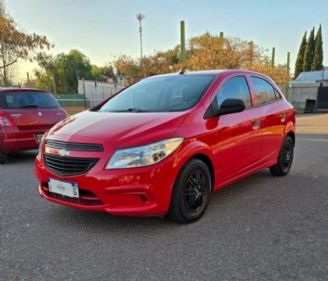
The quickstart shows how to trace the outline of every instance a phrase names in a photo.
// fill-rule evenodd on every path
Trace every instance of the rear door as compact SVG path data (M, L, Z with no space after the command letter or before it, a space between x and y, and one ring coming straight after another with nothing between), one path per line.
M286 125L287 119L287 112L282 105L283 101L280 94L273 86L270 82L263 78L258 76L251 76L252 86L256 96L257 102L257 106L261 111L261 123L260 125L261 129L262 141L260 155L261 161L264 163L272 161L276 158L280 148L284 135L284 129Z
M3 112L4 112L11 117L17 127L21 130L34 130L32 131L47 130L66 117L66 113L59 105L55 98L50 93L39 91L23 90L21 91L12 91L2 92L0 96L0 106Z

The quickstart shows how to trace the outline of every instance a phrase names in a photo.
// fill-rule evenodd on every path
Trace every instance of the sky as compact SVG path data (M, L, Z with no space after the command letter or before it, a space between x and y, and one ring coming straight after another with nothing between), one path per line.
M270 55L272 47L276 47L276 63L286 63L287 51L291 52L291 66L293 70L300 42L305 30L309 33L313 26L317 28L322 23L324 47L324 65L328 66L328 0L285 0L229 0L103 0L4 0L8 11L18 24L20 28L29 33L33 32L45 35L55 46L51 53L67 52L71 49L79 49L90 59L91 63L102 66L123 54L138 57L140 53L137 13L142 13L146 16L143 22L143 43L144 55L149 55L156 51L165 50L172 48L179 44L179 21L184 19L186 26L186 35L187 39L205 32L217 34L222 30L226 36L236 37L246 40L252 40L264 50L265 54ZM20 62L16 68L17 74L22 80L28 70L32 75L35 64Z

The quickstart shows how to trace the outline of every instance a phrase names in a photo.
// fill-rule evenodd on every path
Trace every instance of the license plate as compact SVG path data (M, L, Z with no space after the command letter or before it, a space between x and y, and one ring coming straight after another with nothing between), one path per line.
M35 136L38 144L39 143L40 143L42 138L44 134L36 134Z
M79 192L78 185L77 183L73 183L67 182L51 179L50 178L48 183L49 189L49 191L54 193L69 197L74 198L79 198Z

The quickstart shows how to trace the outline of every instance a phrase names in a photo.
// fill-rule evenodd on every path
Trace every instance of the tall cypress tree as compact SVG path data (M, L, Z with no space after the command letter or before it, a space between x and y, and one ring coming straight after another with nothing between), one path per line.
M307 41L306 36L307 38L307 34L306 31L302 39L299 49L295 65L294 78L296 79L298 76L303 70L303 66L305 50L306 49Z
M308 39L308 40L305 51L304 58L303 67L303 71L311 71L311 67L313 62L315 49L315 43L314 32L315 34L314 26L313 28Z
M322 70L323 68L323 46L322 37L321 24L316 35L315 40L315 50L314 57L311 68L312 71L317 70Z

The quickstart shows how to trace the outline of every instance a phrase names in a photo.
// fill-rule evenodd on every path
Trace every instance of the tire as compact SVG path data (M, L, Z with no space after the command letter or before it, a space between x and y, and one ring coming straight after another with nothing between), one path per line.
M208 205L211 191L211 187L212 185L210 172L208 166L203 161L196 159L192 159L184 165L179 174L174 185L170 208L168 215L174 221L181 223L190 223L199 219L204 213Z
M0 164L5 164L5 163L7 160L7 155L4 151L0 149Z
M287 136L284 141L281 147L278 158L277 162L274 166L270 167L270 171L273 176L284 176L288 174L291 168L293 160L294 152L294 142L292 138L293 137Z

